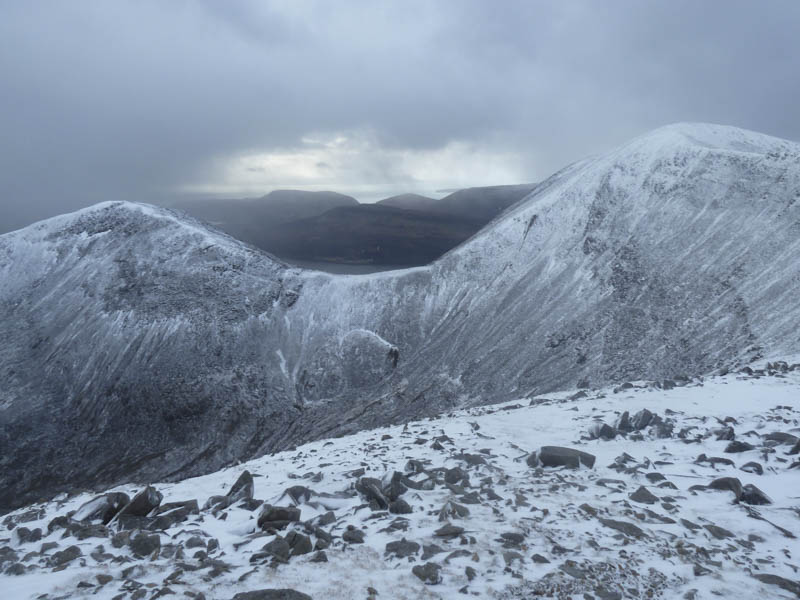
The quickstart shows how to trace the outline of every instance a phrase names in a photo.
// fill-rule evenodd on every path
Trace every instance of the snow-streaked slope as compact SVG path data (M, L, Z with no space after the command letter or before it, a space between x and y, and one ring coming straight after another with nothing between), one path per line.
M240 592L268 588L293 588L318 599L381 598L455 598L460 590L479 598L582 597L713 598L796 598L777 583L798 585L800 456L790 454L791 443L775 441L774 433L800 436L800 367L795 370L695 379L669 391L640 385L626 390L603 389L581 398L570 392L459 411L445 416L311 443L208 475L171 484L156 484L164 503L197 499L201 511L166 529L147 532L159 537L159 551L139 557L116 527L87 529L89 522L65 532L65 517L95 497L91 492L23 509L6 517L5 524L44 532L42 540L22 542L19 531L0 532L0 588L11 598L111 598L143 588L150 595L202 592L208 600L225 600ZM275 535L258 529L259 502L217 510L201 508L209 497L226 493L245 468L254 475L254 496L276 506L298 506L301 519ZM388 480L394 472L405 473L412 482L432 484L401 493L412 512L395 515L372 505L356 489L360 476ZM574 447L597 457L592 469L535 468L528 465L527 454L545 445ZM586 434L598 423L614 424L623 411L635 412L649 408L669 427L650 426L613 440L589 440ZM261 549L279 537L290 539L294 530L317 545L327 531L332 537L324 562L315 562L315 551L274 562ZM773 503L766 506L735 503L733 492L696 489L726 476L757 486ZM429 562L439 565L440 583L425 585L411 570ZM387 551L387 545L404 540L420 546L402 559ZM439 517L447 502L467 509L468 515ZM725 453L731 439L752 444L752 451ZM364 543L347 542L343 537L349 526L364 532ZM300 499L292 501L287 489L303 485L314 493ZM54 569L70 546L76 546L82 555ZM451 537L437 536L436 531L448 523L464 530ZM637 499L641 485L657 499L649 503ZM740 469L749 462L759 462L762 475ZM133 495L142 486L124 485L114 489ZM321 516L330 511L334 519L315 530ZM731 464L711 463L701 456L726 458Z
M73 485L108 484L130 477L151 479L192 475L301 441L437 413L443 410L584 385L698 374L800 350L800 158L798 144L728 127L688 124L659 129L603 157L582 161L558 173L464 244L428 267L362 276L335 276L293 269L226 236L164 210L123 203L103 205L0 237L0 379L0 444L9 451L0 456L0 507L13 506Z
M291 314L293 326L316 334L315 342L286 352L288 363L308 372L307 380L316 383L307 396L338 397L310 357L325 350L322 340L366 323L400 351L399 367L381 389L381 410L372 405L358 423L379 423L388 410L401 418L459 403L501 400L517 393L544 392L579 384L597 385L632 378L659 378L698 373L800 349L800 330L793 325L800 313L800 158L798 144L728 127L705 125L675 125L651 132L607 156L573 165L544 182L524 201L429 268L394 274L341 278L305 273L306 291Z

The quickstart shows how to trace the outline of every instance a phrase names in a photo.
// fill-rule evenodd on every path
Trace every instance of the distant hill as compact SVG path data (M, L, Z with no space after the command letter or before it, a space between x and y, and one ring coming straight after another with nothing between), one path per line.
M391 197L374 204L361 204L353 197L333 192L311 192L296 190L278 190L256 199L183 201L172 206L210 223L237 238L285 259L327 263L387 266L415 266L429 263L466 240L499 214L529 193L535 186L531 184L471 188L458 191L438 200L417 194L404 194Z
M377 202L381 205L433 213L455 215L465 219L486 223L523 198L535 188L537 184L520 184L466 188L453 192L439 200L416 194L404 194L391 197Z
M265 232L285 223L318 215L338 206L358 206L358 201L351 196L329 191L275 190L259 198L184 200L170 205L211 224L237 238L269 251L269 235Z
M537 184L531 184L508 185L477 187L463 189L452 193L437 202L433 210L440 213L451 214L458 214L464 217L487 222L496 217L506 209L525 197L535 188Z
M269 251L278 256L304 260L340 263L409 266L427 264L462 242L479 230L483 223L454 216L391 207L378 204L363 204L356 206L338 207L317 216L288 223L269 231Z
M381 200L377 204L383 206L412 210L429 211L434 211L439 201L436 199L421 195L412 193L408 193L394 196Z

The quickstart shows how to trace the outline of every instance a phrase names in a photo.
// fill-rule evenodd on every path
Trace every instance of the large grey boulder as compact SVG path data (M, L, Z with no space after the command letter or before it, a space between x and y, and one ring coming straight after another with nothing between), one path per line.
M108 524L124 507L130 503L130 498L127 494L120 492L113 492L98 496L80 506L72 517L75 521L90 521L98 519L104 524Z
M233 596L232 600L312 600L311 596L292 589L265 589L239 593Z
M573 469L577 469L582 465L591 468L595 465L595 456L586 452L571 448L552 446L543 446L536 452L529 455L527 459L527 464L532 467L542 466L545 467L564 467Z

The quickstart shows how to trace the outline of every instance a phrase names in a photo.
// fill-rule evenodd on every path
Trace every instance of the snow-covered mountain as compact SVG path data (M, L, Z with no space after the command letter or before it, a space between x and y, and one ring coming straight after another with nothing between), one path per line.
M643 382L585 393L573 391L463 410L433 418L311 443L204 476L175 483L132 484L59 498L7 514L0 529L0 590L14 600L85 598L130 600L168 597L213 600L366 600L471 597L510 600L536 598L658 599L797 598L799 594L798 491L800 487L800 365L787 360L728 375L679 382L670 390Z
M156 480L192 475L298 442L432 414L455 407L489 403L577 386L590 387L632 379L661 379L695 375L800 350L800 163L800 145L727 126L680 124L656 130L603 157L583 161L560 171L467 242L428 267L362 276L338 276L298 270L218 232L166 210L128 203L105 204L0 236L0 380L0 446L0 507L12 507L75 486L109 484L127 479Z

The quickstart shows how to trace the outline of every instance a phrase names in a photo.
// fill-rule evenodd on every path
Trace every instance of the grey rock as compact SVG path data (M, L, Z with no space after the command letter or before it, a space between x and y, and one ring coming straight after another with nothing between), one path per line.
M729 443L726 447L724 451L726 453L739 453L754 450L755 446L746 442L738 440L734 440Z
M742 471L759 475L763 475L763 468L761 464L752 460L751 462L746 463L740 467Z
M711 524L707 524L703 527L710 532L714 538L719 539L725 539L735 537L733 533L728 530L718 526Z
M290 531L285 537L285 539L291 549L291 556L296 556L311 553L313 548L310 538L306 535L295 531Z
M16 535L18 542L22 544L29 543L34 543L40 541L42 537L42 532L41 528L36 528L32 530L26 527L21 526L14 529L14 534Z
M409 514L413 512L412 508L403 498L399 498L389 503L389 512L395 514Z
M636 502L648 504L653 504L659 501L659 498L653 494L644 486L640 486L635 492L629 495L630 499Z
M506 547L518 547L522 545L525 540L525 536L517 532L507 532L501 534L500 537L505 548Z
M589 435L590 439L610 440L615 438L618 434L617 430L605 423L598 423L589 428Z
M417 565L412 568L412 573L426 584L433 585L440 583L442 579L441 572L441 566L436 563L429 562L423 565Z
M250 472L245 470L236 481L227 494L231 504L235 503L242 500L252 500L254 496L254 481Z
M730 491L733 492L737 501L741 498L742 492L742 484L738 478L728 477L724 477L713 480L707 487L714 490Z
M772 504L772 501L766 494L753 484L747 484L742 487L742 492L739 498L740 501L746 504L753 505L768 505Z
M452 518L465 518L469 517L470 513L469 509L465 506L458 504L452 500L448 500L439 512L438 519L441 522L445 522Z
M431 557L441 553L445 551L445 550L436 544L427 544L423 546L423 551L422 560L426 560Z
M451 538L459 536L465 531L464 528L450 524L448 523L435 531L434 534L436 537L445 538Z
M147 528L153 530L166 530L188 519L189 516L199 514L199 506L197 500L190 500L188 501L174 502L161 504L153 513L152 520Z
M468 483L468 474L464 470L459 467L456 467L449 469L445 472L445 476L444 478L446 483L455 484L462 484L462 486L465 479Z
M532 558L533 562L539 564L549 564L551 560L549 560L543 556L537 553L532 556Z
M646 409L642 409L634 415L631 421L632 428L636 431L640 431L644 429L650 425L654 417L653 413Z
M353 544L357 544L364 543L365 534L362 530L358 529L351 525L350 524L344 532L343 531L342 539L346 542Z
M380 510L388 510L389 505L389 501L383 493L381 483L378 479L366 477L362 477L357 482L355 488L360 493L368 500L375 503Z
M642 530L637 526L631 523L603 518L599 518L600 522L605 526L618 531L626 535L639 539L647 537L643 530Z
M72 545L61 551L56 552L50 557L49 561L50 565L56 567L64 565L82 556L83 554L78 546Z
M269 505L265 505L262 510L258 518L257 523L259 527L265 530L271 529L276 530L285 529L290 523L299 521L301 513L300 509L296 507L281 507Z
M532 467L540 466L549 467L557 467L578 468L582 465L592 468L595 462L595 456L586 452L570 448L551 446L544 446L538 451L530 455L527 460L528 465Z
M328 562L327 554L322 550L316 552L309 562L315 563L319 563Z
M786 591L792 593L800 599L800 582L791 580L777 575L764 573L755 573L751 575L763 583L777 586Z
M794 435L783 432L773 432L764 436L765 440L776 442L781 445L792 445L797 444L800 439L799 437Z
M127 494L120 492L114 492L98 496L82 505L75 513L72 518L78 521L89 521L99 519L104 524L108 524L121 509L130 503L130 498Z
M277 536L262 547L262 553L281 562L288 562L292 550L287 540L279 536Z
M406 538L402 538L401 540L387 543L385 549L385 554L392 555L398 558L404 558L415 555L420 551L420 544L415 542L406 540Z
M151 486L148 486L135 495L133 499L118 512L114 520L117 521L125 516L138 517L145 517L152 511L158 507L163 499L163 495Z
M161 544L160 537L158 534L148 534L141 532L131 536L129 544L131 549L134 554L141 557L148 556L160 548ZM200 544L205 548L205 543Z
M232 600L312 600L311 596L292 589L285 589L265 589L239 593L233 596Z

